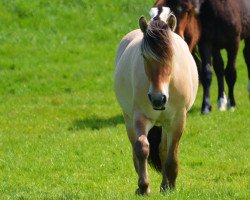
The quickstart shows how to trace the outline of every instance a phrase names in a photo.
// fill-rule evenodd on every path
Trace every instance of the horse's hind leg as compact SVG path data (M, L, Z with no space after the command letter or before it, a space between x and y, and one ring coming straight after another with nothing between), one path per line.
M199 80L202 81L201 78L201 70L202 64L200 56L198 50L198 46L195 46L195 47L192 52L192 55L194 59L197 66L198 73L199 77Z
M211 45L208 43L202 40L201 40L199 44L199 48L200 54L202 60L201 79L202 84L203 88L203 98L201 114L208 114L211 110L212 109L210 101L210 88L212 80L211 61Z
M248 84L249 99L250 101L250 38L249 36L246 40L245 38L245 46L243 52L246 64L247 64L248 74L248 81L249 79Z
M184 111L178 112L171 123L170 127L164 126L163 134L167 134L167 138L165 141L163 138L162 142L164 142L167 147L167 157L166 157L164 162L163 163L163 169L162 174L163 172L163 177L160 189L161 192L163 192L170 189L174 189L176 185L176 180L178 173L178 151L179 141L180 139L185 126L186 118L186 110L182 110ZM160 144L163 145L165 144Z
M226 96L224 92L224 65L223 60L221 55L220 50L219 48L214 47L213 52L213 61L214 71L215 71L218 83L218 109L221 111L225 111L227 106L227 101Z
M238 51L240 39L238 36L229 48L227 48L227 53L228 61L227 66L225 70L225 74L226 80L228 87L228 97L229 95L228 104L228 109L232 111L234 111L236 103L235 104L234 93L234 87L236 80L237 75L236 72L236 68L235 63L236 65L236 59Z

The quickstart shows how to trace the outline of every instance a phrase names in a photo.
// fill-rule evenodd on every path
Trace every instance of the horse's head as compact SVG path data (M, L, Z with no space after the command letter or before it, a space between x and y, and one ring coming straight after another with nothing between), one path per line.
M169 84L171 75L172 65L172 59L173 53L171 41L170 31L175 28L176 20L175 16L169 12L167 16L165 21L161 20L160 12L148 23L144 17L139 18L139 24L140 28L144 35L141 46L142 54L144 60L144 64L145 72L147 76L150 83L148 94L149 99L152 105L155 110L164 110L169 97Z
M198 15L200 9L200 5L202 4L204 0L166 0L166 4L165 5L169 7L174 13L176 16L178 24L177 23L176 33L180 35L180 36L184 38L184 35L185 29L189 28L189 26L192 26L192 21L198 20L196 16Z

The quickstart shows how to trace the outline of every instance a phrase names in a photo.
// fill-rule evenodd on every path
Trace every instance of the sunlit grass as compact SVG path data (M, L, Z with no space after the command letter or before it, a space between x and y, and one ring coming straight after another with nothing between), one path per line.
M137 1L86 1L78 0L66 1L62 0L46 1L2 0L0 4L0 57L0 199L142 199L134 194L137 184L137 177L132 163L131 148L126 134L120 109L113 94L113 64L117 45L124 34L137 27L137 20L142 14L146 15L153 2ZM238 78L235 91L237 107L236 112L219 112L216 107L217 103L217 91L216 80L214 76L211 94L213 112L205 117L200 115L202 88L199 88L199 93L194 106L188 117L187 126L180 145L180 171L177 181L177 191L163 195L159 193L161 176L151 169L149 171L152 190L151 199L167 198L172 199L249 199L249 142L250 113L246 87L247 81L246 67L240 51L237 62Z

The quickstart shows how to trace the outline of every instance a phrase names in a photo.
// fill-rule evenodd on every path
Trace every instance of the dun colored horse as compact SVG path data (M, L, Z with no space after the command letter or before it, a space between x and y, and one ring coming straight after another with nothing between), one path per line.
M195 99L198 87L198 75L196 65L187 45L181 37L173 32L176 24L176 19L169 9L165 7L151 10L152 20L148 23L144 17L139 18L139 25L140 29L135 30L127 34L122 40L118 48L115 63L114 88L116 97L122 109L128 136L132 146L134 166L139 178L138 183L139 188L136 190L137 194L150 194L149 180L147 168L147 162L151 163L156 169L162 173L162 180L160 190L164 191L175 188L178 171L178 145L185 126L187 112L191 107Z
M211 64L211 56L213 59L213 65L218 81L218 106L219 110L223 111L227 108L233 111L236 105L234 95L234 87L236 80L236 59L239 47L240 40L245 39L245 46L243 52L246 64L247 63L249 83L248 81L249 99L250 97L250 0L225 0L221 1L215 0L157 0L154 6L169 6L174 12L177 18L178 23L177 28L177 33L184 37L192 50L193 46L199 41L199 49L202 61L201 74L201 79L204 93L203 94L202 113L205 114L211 112L210 93L210 88L212 79ZM226 49L228 58L226 67L224 71L224 63L220 51L220 50L224 48ZM228 95L229 99L227 100L224 90L224 75L228 86ZM198 26L201 28L194 28ZM198 35L201 38L197 38Z

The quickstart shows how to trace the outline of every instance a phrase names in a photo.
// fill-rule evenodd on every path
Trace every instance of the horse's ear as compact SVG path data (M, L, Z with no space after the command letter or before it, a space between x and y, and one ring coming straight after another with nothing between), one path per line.
M177 23L177 20L174 14L172 13L171 13L167 20L167 23L171 30L174 31L175 31Z
M139 26L142 32L145 33L147 29L148 25L147 21L144 16L141 16L139 20Z
M194 3L194 11L197 16L200 12L200 8L201 6L204 2L204 0L195 0Z

